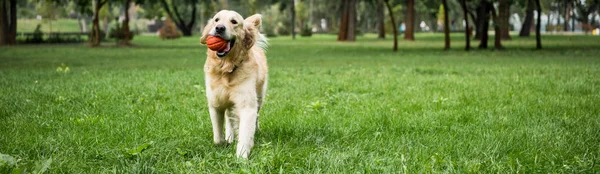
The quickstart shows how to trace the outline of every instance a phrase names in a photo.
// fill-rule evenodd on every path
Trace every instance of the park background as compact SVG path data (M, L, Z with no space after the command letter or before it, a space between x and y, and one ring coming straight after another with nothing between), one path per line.
M597 34L599 0L344 0L332 1L310 0L212 0L0 0L0 145L0 173L241 173L284 172L305 173L493 173L592 173L600 171L600 108L596 106L600 101L600 38ZM200 32L211 16L221 9L232 9L245 16L257 13L263 14L262 32L271 39L267 53L270 69L269 91L260 119L261 128L255 139L255 147L248 161L235 158L233 146L214 147L204 91L203 67L207 48L199 43Z

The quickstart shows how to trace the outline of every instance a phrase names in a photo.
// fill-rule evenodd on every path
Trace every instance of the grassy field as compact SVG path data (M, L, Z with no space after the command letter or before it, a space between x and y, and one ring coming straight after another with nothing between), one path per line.
M260 117L261 130L257 133L255 147L248 161L235 159L235 146L221 147L212 145L211 126L204 95L203 66L206 47L199 45L198 37L164 41L154 37L135 37L133 48L119 48L109 45L99 48L90 48L80 45L25 45L0 48L0 156L1 173L14 169L55 173L198 173L264 172L305 173L428 173L432 172L471 173L597 173L600 168L600 37L572 36L543 36L545 50L534 51L534 40L515 37L505 43L508 51L478 50L464 52L461 35L453 36L453 50L441 51L442 35L420 34L415 42L401 41L399 52L391 52L391 40L377 40L371 35L360 37L356 43L336 42L335 36L319 35L294 41L287 37L272 38L268 54L270 69L269 92Z

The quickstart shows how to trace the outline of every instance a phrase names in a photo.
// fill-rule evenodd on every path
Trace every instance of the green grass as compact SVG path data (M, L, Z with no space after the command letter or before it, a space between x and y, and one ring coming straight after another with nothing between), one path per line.
M47 169L51 173L221 173L244 172L325 173L424 173L437 172L464 173L594 173L600 171L600 78L600 37L576 36L543 36L545 50L534 51L534 40L515 37L504 43L508 51L478 50L463 52L463 38L458 34L453 36L453 50L442 51L442 36L433 34L420 34L415 42L400 41L400 51L391 53L391 40L376 40L373 35L359 37L356 43L336 42L333 35L318 35L293 41L287 37L272 38L268 54L270 70L269 92L260 117L261 131L257 133L255 146L248 161L236 159L234 146L220 147L212 145L211 126L204 95L203 68L206 47L199 45L198 37L162 41L154 37L135 37L133 48L116 48L109 45L99 48L90 48L80 45L25 45L0 48L0 153L15 157L17 167L27 171ZM57 72L63 62L71 71Z
M80 32L79 24L78 24L77 20L73 19L60 19L52 21L48 21L48 22L40 20L34 19L20 19L16 22L18 23L17 28L17 32L34 32L38 24L42 24L41 30L44 32ZM90 29L91 25L87 27Z

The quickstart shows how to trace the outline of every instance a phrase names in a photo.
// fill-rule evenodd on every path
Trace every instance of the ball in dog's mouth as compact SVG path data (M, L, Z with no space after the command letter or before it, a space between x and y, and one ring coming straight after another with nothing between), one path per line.
M227 45L225 49L218 51L216 51L216 55L220 58L221 58L227 55L231 49L234 45L235 43L235 39L229 41L227 41Z

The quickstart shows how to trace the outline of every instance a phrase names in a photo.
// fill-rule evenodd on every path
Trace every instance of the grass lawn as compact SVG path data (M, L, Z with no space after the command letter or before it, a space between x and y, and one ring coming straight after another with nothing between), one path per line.
M134 48L117 48L110 46L91 48L80 45L24 45L0 48L0 154L0 164L6 163L0 173L16 168L29 171L44 170L54 173L218 173L245 172L324 173L405 173L449 172L454 173L594 173L600 170L600 37L582 36L543 36L545 50L536 52L534 38L522 39L515 36L504 43L508 51L478 50L464 52L461 34L453 36L453 50L442 51L442 35L419 34L416 42L401 41L399 52L391 52L391 40L380 41L372 35L359 37L356 43L336 42L333 35L318 35L293 41L288 37L273 37L267 54L270 67L269 91L260 118L261 129L255 139L255 146L248 161L235 158L235 146L221 147L212 145L211 125L204 93L203 66L206 47L199 44L199 37L162 41L155 37L144 36L136 37Z

